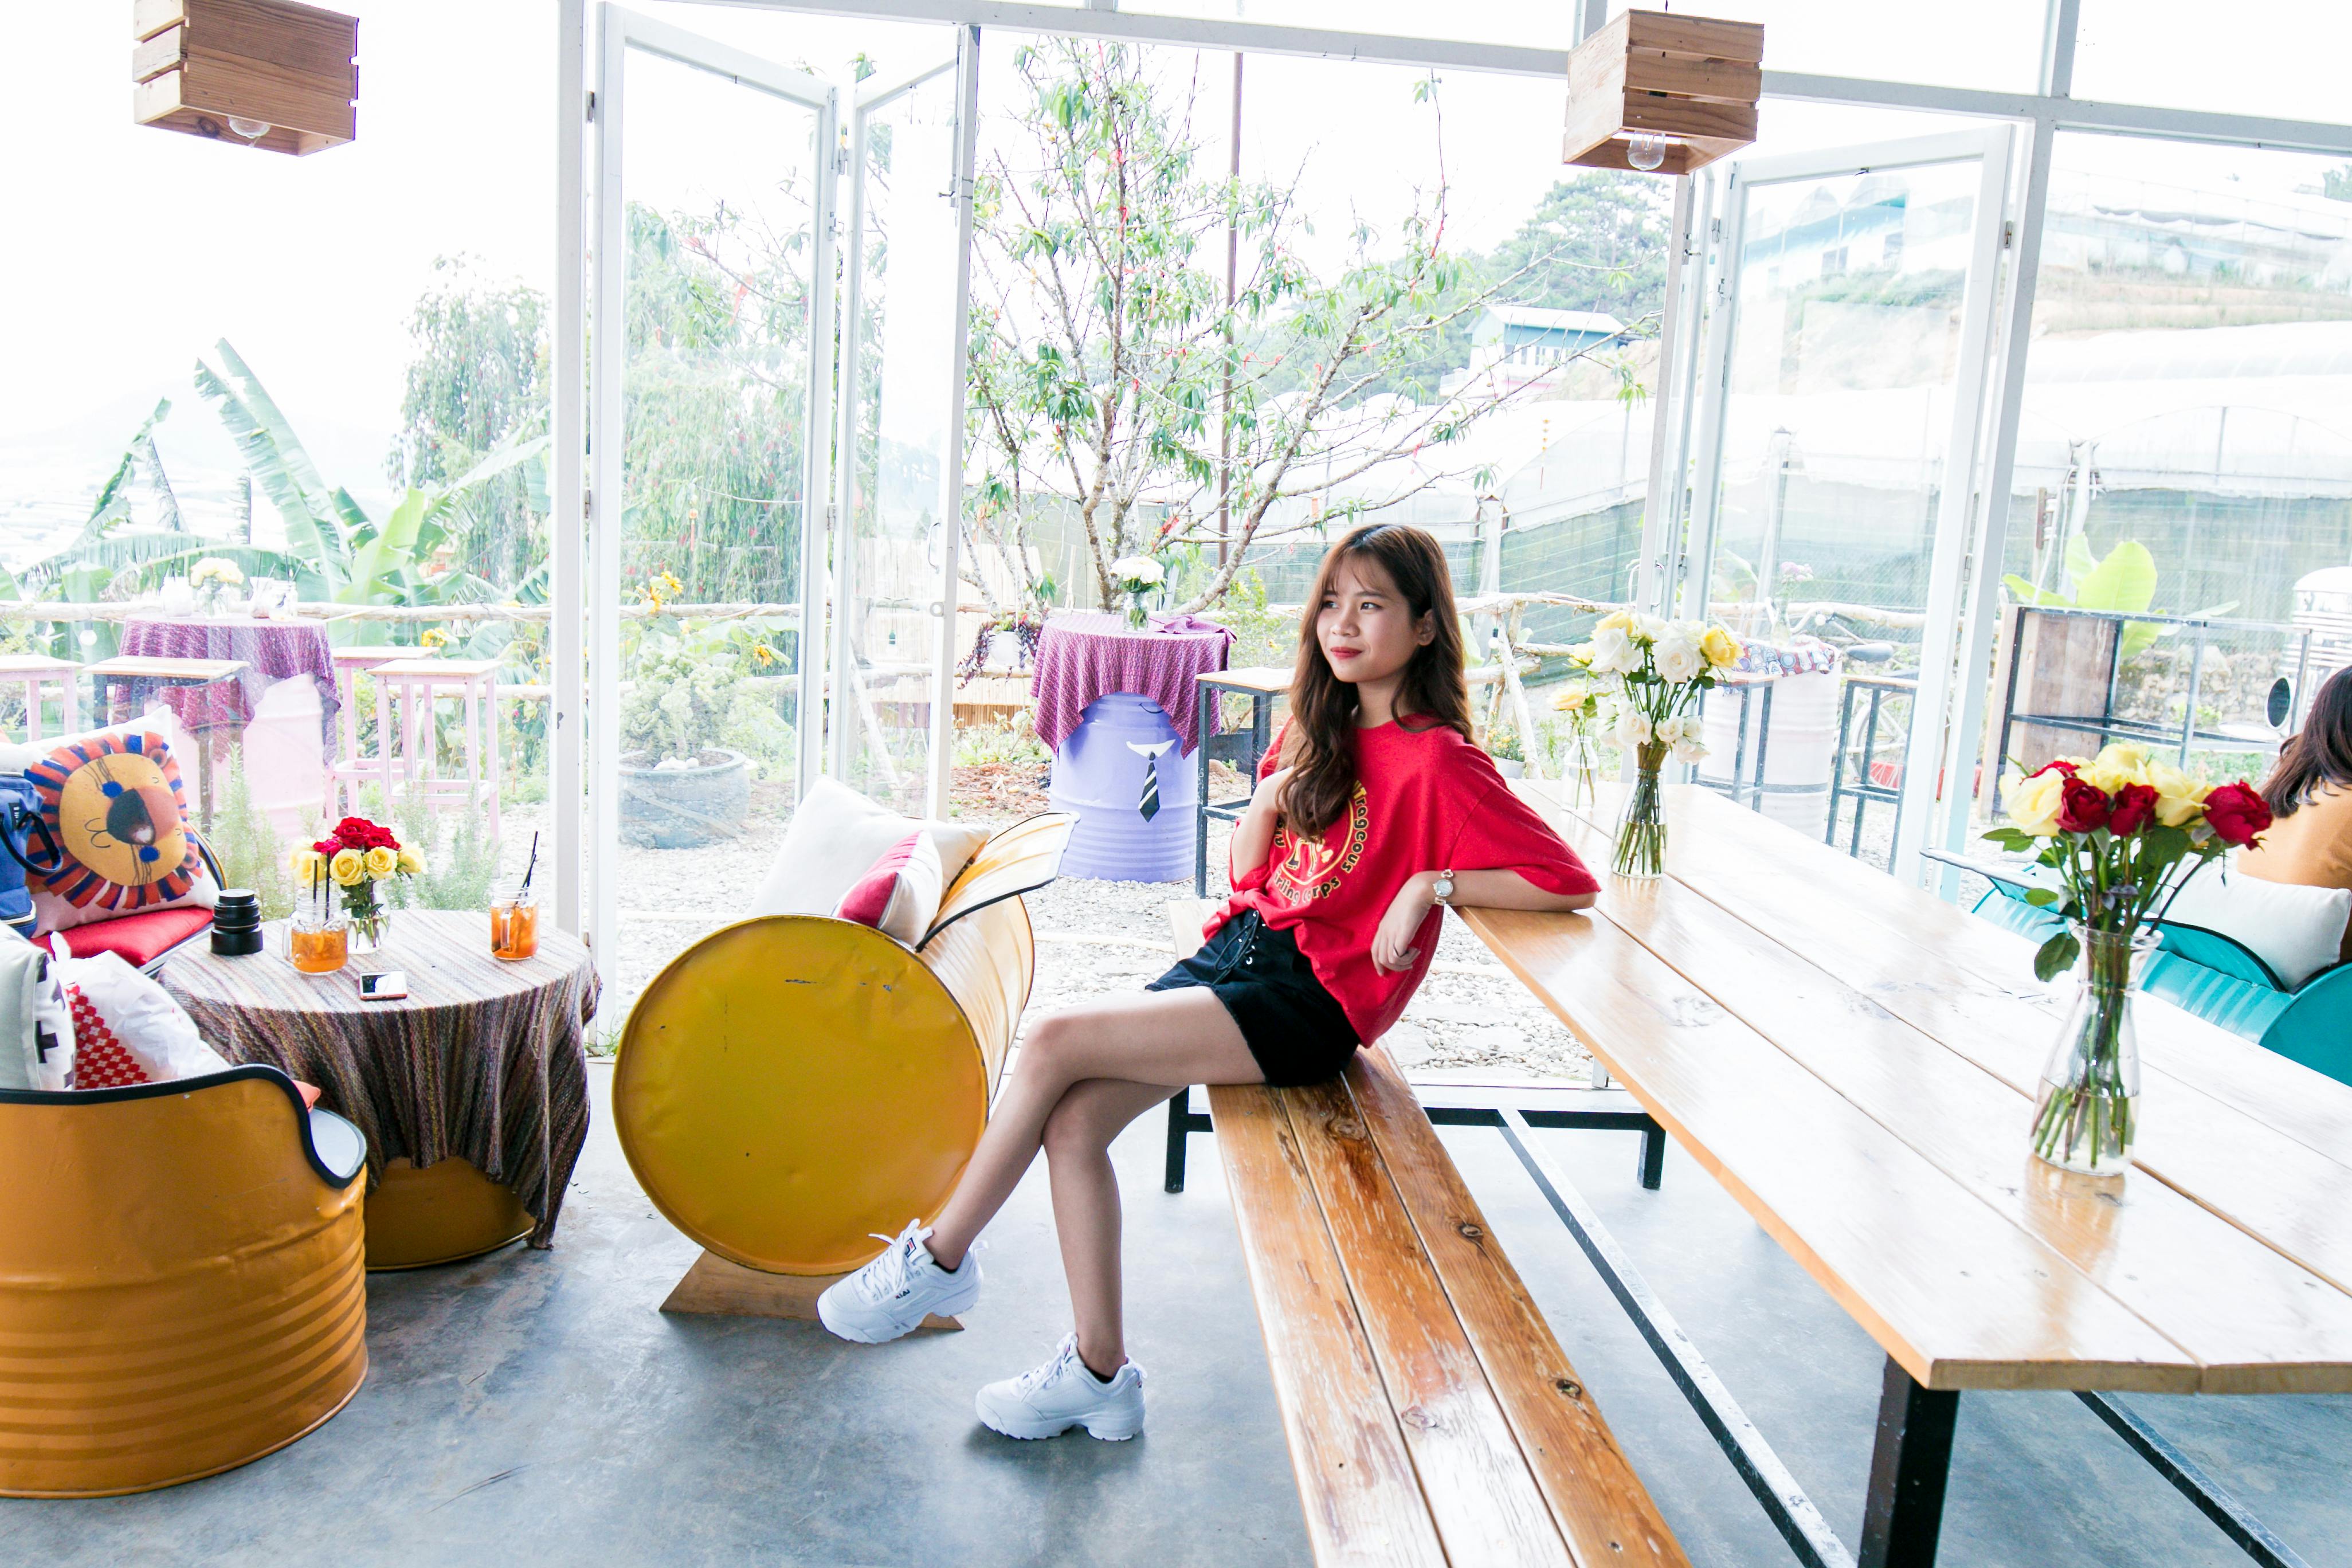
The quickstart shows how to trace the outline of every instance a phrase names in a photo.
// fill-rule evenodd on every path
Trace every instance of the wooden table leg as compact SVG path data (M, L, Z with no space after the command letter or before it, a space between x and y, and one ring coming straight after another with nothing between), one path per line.
M1919 1386L1891 1356L1886 1360L1859 1559L1860 1568L1931 1568L1936 1557L1959 1398L1958 1391L1931 1391Z

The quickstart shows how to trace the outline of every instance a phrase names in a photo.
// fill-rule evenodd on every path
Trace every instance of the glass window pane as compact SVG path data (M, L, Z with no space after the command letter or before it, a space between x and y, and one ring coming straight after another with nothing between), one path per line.
M2319 195L2336 161L2280 153L2065 134L2056 142L2005 560L2012 600L2030 592L2091 607L2213 614L2284 626L2312 610L2296 589L2352 559L2352 204ZM2200 728L2233 731L2257 750L2272 743L2262 704L2286 656L2284 636L2208 649L2198 675ZM2118 712L2163 726L2182 721L2193 647L2178 635L2136 640L2118 674ZM2124 602L2085 578L2117 551L2144 552L2148 576ZM2312 680L2352 658L2352 647L2323 640ZM2206 760L2218 770L2262 771L2251 754Z
M605 870L626 888L683 887L684 868L658 858L709 846L723 849L730 866L761 865L792 804L799 677L814 654L798 628L807 407L814 111L651 54L631 52L625 82L622 183L625 203L624 479L622 562L621 832L627 866ZM737 909L752 883L707 866L703 887L732 887ZM677 605L758 606L719 616L679 616ZM688 928L662 927L662 940L685 939Z
M2352 117L2343 83L2343 62L2352 48L2352 10L2336 0L2264 0L2232 9L2224 26L2211 6L2185 0L2082 0L2073 92L2076 98L2339 122Z
M2032 90L2038 76L2044 26L2045 0L1973 0L1969 4L1887 4L1885 0L1682 0L1675 13L1761 23L1766 30L1764 66L1769 69L2001 90ZM1629 8L1623 0L1612 0L1612 16Z

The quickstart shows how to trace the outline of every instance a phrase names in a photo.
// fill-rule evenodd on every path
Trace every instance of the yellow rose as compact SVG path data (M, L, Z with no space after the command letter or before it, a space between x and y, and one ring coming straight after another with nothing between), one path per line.
M321 858L315 849L305 847L295 849L289 858L289 868L298 881L307 883L314 874L315 868Z
M2149 783L2147 773L2148 757L2144 748L2126 742L2112 742L2102 749L2097 756L2083 766L2081 777L2110 795L2128 785Z
M364 869L369 877L379 879L390 877L398 868L398 853L387 847L376 847L366 851L363 857Z
M1626 609L1621 609L1612 612L1597 623L1596 629L1606 628L1619 629L1631 633L1637 622L1633 613Z
M348 848L337 850L329 864L331 874L337 884L345 887L356 886L366 875L364 859L358 851Z
M2209 787L2169 763L2153 760L2147 764L2145 781L2158 790L2157 820L2165 826L2184 826L2200 815Z
M413 876L424 874L425 868L421 857L411 848L404 847L397 851L397 870L403 874Z
M2065 775L2053 769L2029 776L2012 773L2002 783L2003 809L2011 824L2025 833L2040 838L2056 836Z
M1707 628L1701 639L1701 648L1709 665L1718 668L1729 666L1737 661L1743 650L1738 641L1723 626L1714 626Z

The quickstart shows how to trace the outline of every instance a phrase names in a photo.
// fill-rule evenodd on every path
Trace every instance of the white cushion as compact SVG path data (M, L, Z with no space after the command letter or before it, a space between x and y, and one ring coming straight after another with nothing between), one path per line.
M944 885L933 841L928 834L915 829L896 845L846 894L834 911L836 918L870 925L910 947L919 942L938 913Z
M88 958L58 960L52 966L60 983L71 992L79 992L87 1008L152 1082L173 1081L226 1071L231 1065L201 1038L194 1020L160 983L133 967L114 952L102 952Z
M2165 911L2167 919L2232 938L2263 960L2288 990L2297 989L2316 972L2338 962L2347 921L2352 918L2352 890L2303 886L2270 881L2215 864L2193 875Z
M986 831L956 824L908 818L875 803L837 781L819 780L800 805L750 910L752 915L790 914L834 915L844 895L866 876L882 856L914 830L924 831L936 852L943 888L953 881L988 837Z
M0 1089L58 1091L72 1087L75 1036L53 963L45 951L32 945L13 927L5 927L0 941Z

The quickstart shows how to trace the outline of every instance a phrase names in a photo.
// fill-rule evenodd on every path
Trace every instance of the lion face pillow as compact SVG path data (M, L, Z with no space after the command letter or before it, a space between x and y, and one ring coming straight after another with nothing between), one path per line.
M160 735L134 731L106 731L63 742L24 770L38 795L42 819L59 852L53 870L44 866L48 847L36 839L29 853L42 871L30 880L38 931L47 932L176 905L215 906L218 890L187 821L184 793L177 763Z

